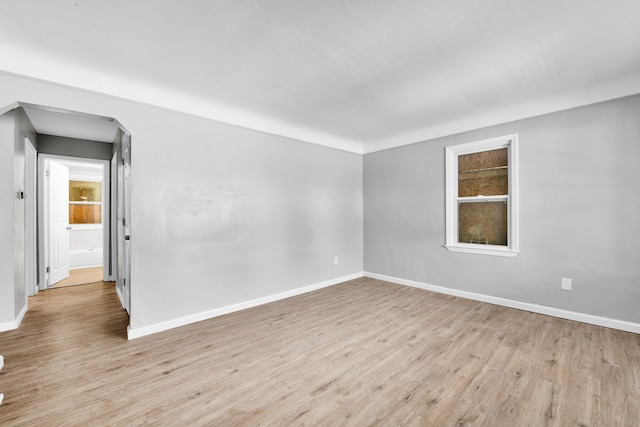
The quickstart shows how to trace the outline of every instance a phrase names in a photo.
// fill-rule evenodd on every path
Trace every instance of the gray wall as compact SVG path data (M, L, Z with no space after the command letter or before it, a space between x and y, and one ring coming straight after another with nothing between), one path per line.
M174 317L229 305L362 271L362 160L361 156L191 117L158 113L160 122L171 126L152 126L142 131L132 131L132 225L133 272L132 299L134 305L132 323L135 327L164 320L168 312ZM339 265L333 265L333 256L339 256ZM142 137L149 138L155 143L148 145Z
M14 300L16 313L19 313L27 304L27 296L25 284L25 258L26 254L25 225L25 214L26 204L24 199L20 200L16 199L14 203L14 223L15 227L14 232L15 249L14 256ZM17 120L17 125L15 130L14 161L14 184L17 191L24 190L26 186L25 175L26 162L25 161L25 138L29 137L33 144L37 144L38 140L37 135L28 117L22 108L17 108L15 112ZM31 194L26 197L36 197L36 194Z
M21 108L17 108L6 113L0 117L0 196L3 201L0 208L0 269L0 323L13 322L27 304L24 273L25 264L25 204L24 199L18 199L18 191L25 191L25 157L24 138L29 137L33 143L37 144L36 134L27 116Z
M362 272L362 156L300 142L113 98L0 74L0 107L21 101L115 118L132 133L131 222L132 275L131 290L131 325L134 329ZM4 202L0 205L0 229L13 229L13 222ZM1 146L0 162L12 161L13 151ZM12 243L4 243L1 255L14 247ZM4 201L11 197L10 191L2 191ZM0 281L0 296L8 284ZM339 256L339 264L334 266L333 257Z
M39 153L68 156L105 160L111 160L113 148L113 144L107 143L55 136L40 134L38 137L38 145L37 149Z
M0 205L1 214L0 227L0 323L15 321L16 314L14 304L14 287L13 283L14 277L14 205L16 198L14 187L14 173L13 169L14 153L15 114L11 112L0 117L0 197L2 201Z
M510 123L366 155L364 159L364 226L365 232L364 271L451 288L633 322L640 322L640 197L638 191L640 176L640 95L618 100ZM443 245L445 240L445 172L444 147L513 133L519 133L520 255L512 258L449 252ZM561 277L573 278L573 292L560 290Z

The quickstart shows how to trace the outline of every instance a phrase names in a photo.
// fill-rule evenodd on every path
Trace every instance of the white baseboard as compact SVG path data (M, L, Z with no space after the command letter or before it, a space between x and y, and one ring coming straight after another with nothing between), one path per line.
M551 316L640 334L640 324L577 312L536 304L455 289L369 272L361 272L259 298L162 322L138 328L128 328L128 339L133 339L197 322L298 295L338 284L344 282L362 277L369 277L393 283L464 298ZM121 294L117 294L122 301Z
M73 267L69 267L70 272L72 270L91 268L102 267L103 267L103 264L92 264L88 265L85 265Z
M359 272L354 274L345 276L306 286L279 293L266 296L243 302L206 311L150 325L137 328L128 327L128 339L133 339L197 322L209 319L234 312L280 300L320 289L331 286L351 280L363 277L363 272Z
M16 324L16 329L20 326L28 310L28 304L26 301L25 303L19 314L16 320L17 326Z
M625 331L640 334L640 324L626 321L608 318L541 305L476 293L418 282L369 272L364 272L364 276L402 285L413 287L435 292L493 304L551 316Z
M121 292L118 286L115 286L116 293L118 297L122 307L124 308L125 306L124 301L124 297Z
M14 319L14 321L4 322L0 323L0 332L3 332L17 329L17 323Z
M7 322L4 322L0 323L0 332L1 332L18 329L27 312L28 308L28 304L27 306L26 302L15 320Z

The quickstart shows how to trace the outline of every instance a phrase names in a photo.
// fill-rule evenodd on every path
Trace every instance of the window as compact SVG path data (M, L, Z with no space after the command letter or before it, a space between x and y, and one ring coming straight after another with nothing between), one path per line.
M102 182L85 181L69 180L69 224L102 224Z
M452 251L504 256L516 256L518 252L517 187L517 134L453 146L446 148L446 248Z

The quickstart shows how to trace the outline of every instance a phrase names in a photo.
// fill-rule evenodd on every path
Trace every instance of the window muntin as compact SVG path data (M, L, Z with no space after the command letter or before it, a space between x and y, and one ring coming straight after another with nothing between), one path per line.
M446 246L449 250L507 256L516 256L518 251L516 175L517 159L517 134L508 136L447 147L447 225Z

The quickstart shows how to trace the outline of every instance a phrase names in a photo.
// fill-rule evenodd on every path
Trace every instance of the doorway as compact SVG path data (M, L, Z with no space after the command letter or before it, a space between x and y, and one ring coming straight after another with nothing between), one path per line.
M124 309L130 314L130 254L128 241L129 233L129 180L131 168L131 136L116 119L61 109L18 102L15 107L22 108L29 122L22 127L32 127L36 132L32 142L38 157L37 174L38 189L37 209L25 208L25 219L32 212L36 212L37 236L33 245L34 256L25 250L25 258L36 267L36 279L31 294L46 289L57 281L55 277L51 280L52 264L73 271L82 267L98 267L102 268L101 281L116 282L116 292ZM49 236L46 246L44 240L49 234L45 230L45 197L53 199L53 194L49 195L44 179L51 168L44 168L45 160L65 167L71 176L59 186L58 217L71 219L71 223L55 224L63 226L62 239L57 239L56 243L65 244L64 230L79 235L66 240L70 246L67 252L59 251L57 256L51 249L54 238ZM53 223L48 220L46 227L53 228ZM28 224L25 228L25 235L29 235ZM95 237L101 238L101 245L96 242ZM53 253L51 258L45 251ZM95 196L100 192L100 200ZM101 221L102 228L96 224ZM93 238L93 243L86 243Z
M104 267L110 265L110 254L109 247L110 237L108 220L110 216L110 166L108 161L82 158L42 154L39 157L42 214L40 224L43 241L45 272L49 274L42 287L44 289L113 280L109 269Z

